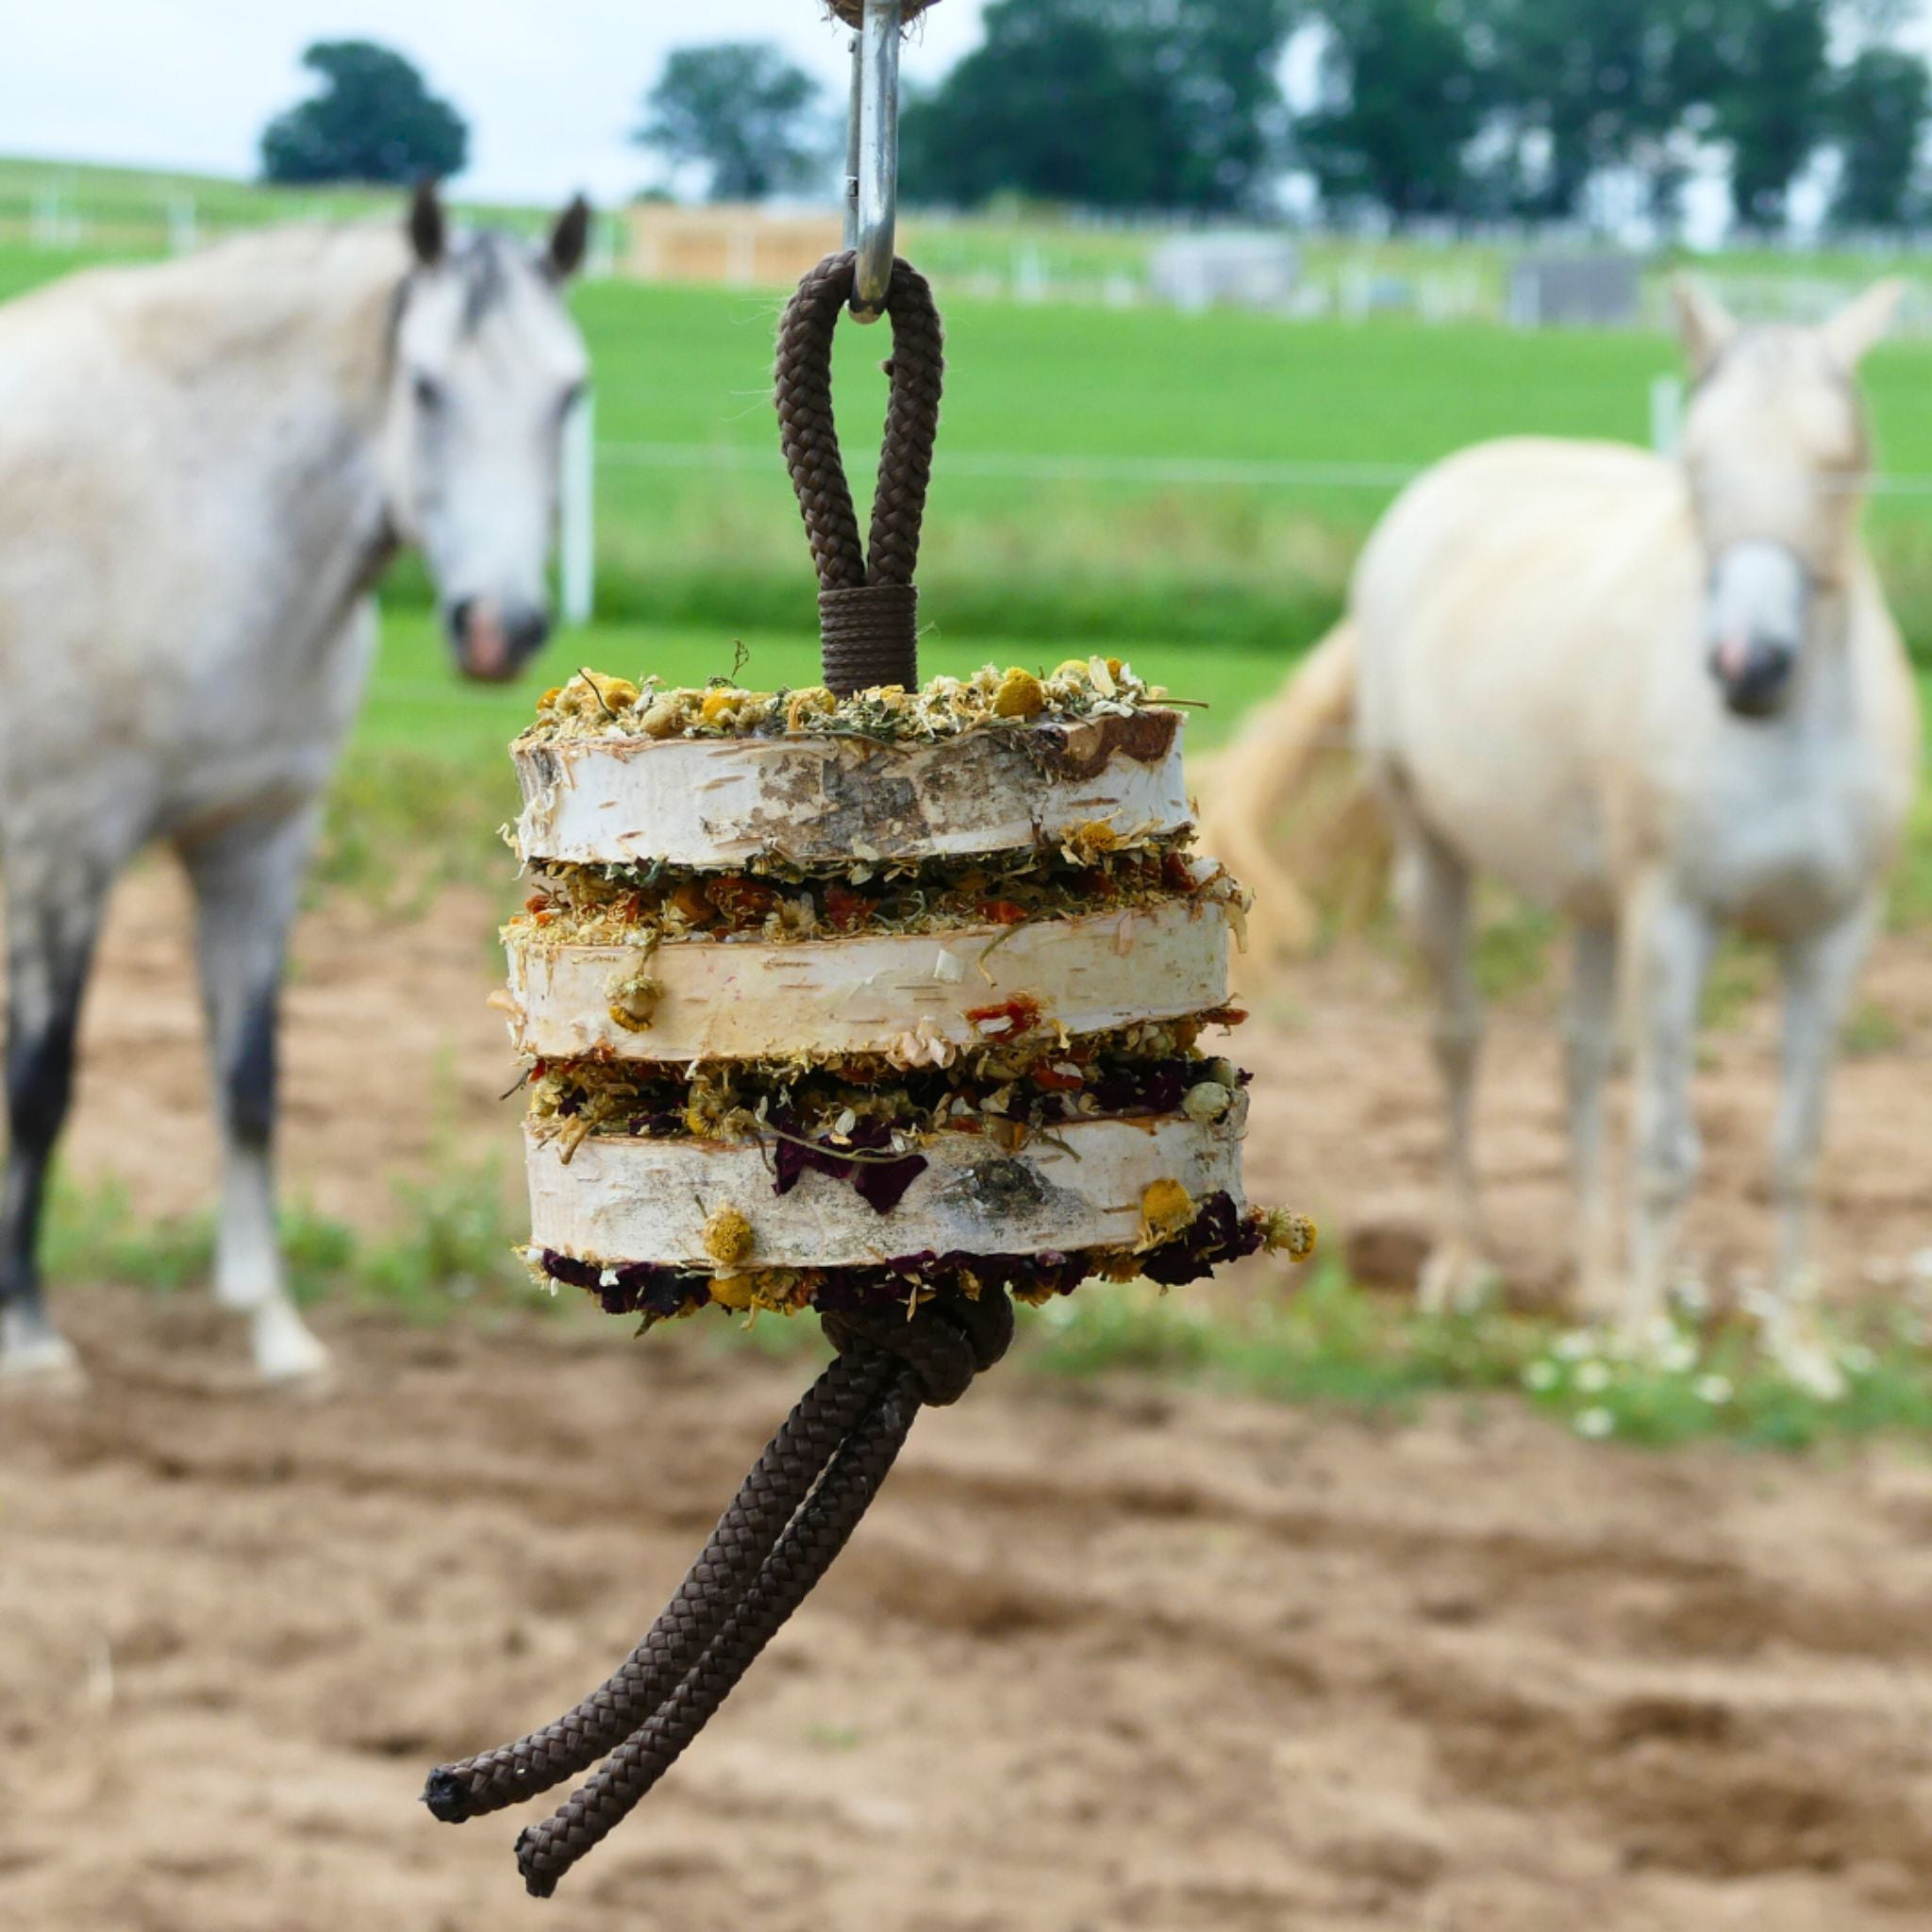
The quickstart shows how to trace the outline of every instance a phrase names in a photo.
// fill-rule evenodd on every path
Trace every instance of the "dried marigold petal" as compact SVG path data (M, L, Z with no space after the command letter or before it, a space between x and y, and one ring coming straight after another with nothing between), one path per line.
M1163 1178L1151 1184L1141 1196L1141 1248L1156 1246L1184 1231L1193 1221L1195 1214L1194 1203L1187 1189L1174 1178Z

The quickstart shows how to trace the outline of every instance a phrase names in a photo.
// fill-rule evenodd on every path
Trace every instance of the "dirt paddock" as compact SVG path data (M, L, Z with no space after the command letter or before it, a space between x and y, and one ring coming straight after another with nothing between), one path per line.
M238 1338L200 1303L66 1282L59 1306L96 1378L89 1402L0 1404L0 1919L17 1932L467 1932L482 1927L1102 1932L1118 1927L1831 1932L1926 1924L1932 1867L1932 1466L1904 1448L1789 1461L1710 1448L1665 1457L1579 1443L1511 1405L1444 1404L1402 1428L1123 1382L1064 1386L1014 1367L921 1426L886 1498L832 1579L648 1808L543 1907L523 1899L509 1850L515 1817L441 1828L414 1802L426 1765L551 1716L630 1644L801 1379L801 1366L722 1353L689 1332L633 1346L621 1326L406 1329L373 1316L322 1316L345 1371L325 1400L271 1399L244 1387ZM509 1145L508 1062L487 991L489 908L458 899L402 934L341 906L307 922L291 1008L289 1167L319 1209L366 1219L394 1211L391 1182L458 1148ZM1357 1245L1395 1253L1425 1219L1438 1134L1422 1042L1393 969L1361 958L1305 974L1242 1052L1271 1076L1254 1141L1257 1190L1309 1207ZM212 1161L178 900L158 873L123 893L92 1013L75 1169L121 1174L144 1212L200 1206ZM1922 1149L1932 1141L1932 973L1902 944L1882 958L1870 988L1892 1025L1889 1050L1846 1064L1827 1182L1836 1277L1848 1283L1932 1241ZM1554 1286L1564 1224L1555 1043L1532 1014L1507 1017L1484 1108L1485 1164L1504 1259L1531 1288ZM1754 1011L1715 1046L1704 1091L1711 1172L1691 1241L1716 1273L1761 1255L1769 1016Z

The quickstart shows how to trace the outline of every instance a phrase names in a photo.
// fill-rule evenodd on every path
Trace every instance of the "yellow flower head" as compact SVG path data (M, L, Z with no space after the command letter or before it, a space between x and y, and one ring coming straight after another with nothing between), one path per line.
M1000 683L993 699L993 708L997 717L1029 719L1037 715L1045 708L1045 696L1040 679L1023 668L1015 667L1008 671Z
M716 1209L706 1222L702 1234L704 1247L712 1259L724 1267L735 1267L748 1258L755 1245L754 1232L748 1219L737 1208L727 1206Z
M603 708L612 711L621 711L634 707L640 695L638 687L629 680L588 672L581 675L583 681L589 685Z
M1273 1209L1263 1217L1262 1227L1265 1247L1270 1253L1284 1252L1296 1263L1305 1261L1314 1253L1318 1239L1317 1224L1308 1217L1284 1209Z

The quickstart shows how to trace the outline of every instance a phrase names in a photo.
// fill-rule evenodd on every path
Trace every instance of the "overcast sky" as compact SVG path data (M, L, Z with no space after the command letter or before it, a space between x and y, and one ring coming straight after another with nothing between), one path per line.
M303 0L43 0L7 8L0 52L0 152L149 164L241 175L255 172L258 130L273 113L310 90L298 55L314 39L373 37L402 48L471 121L473 163L458 191L476 199L558 200L580 187L608 204L658 177L656 161L625 140L669 48L696 40L775 39L835 89L843 84L845 34L824 20L817 0L420 0L343 6ZM913 77L936 76L977 42L985 0L943 0L918 28L906 60Z
M825 21L815 0L415 0L341 5L295 0L45 0L6 8L0 57L0 152L161 165L240 175L255 172L257 136L270 114L311 90L298 61L302 47L318 39L372 37L407 52L471 121L473 163L458 191L476 199L557 199L581 187L606 201L625 196L652 175L653 162L625 139L640 119L639 103L672 46L696 40L774 39L830 83L841 80L848 37ZM907 57L908 75L937 75L976 42L984 0L944 0L916 32Z

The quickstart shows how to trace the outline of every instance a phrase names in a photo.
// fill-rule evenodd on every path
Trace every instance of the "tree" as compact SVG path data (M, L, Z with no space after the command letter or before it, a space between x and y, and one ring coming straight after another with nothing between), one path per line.
M1562 219L1575 216L1591 177L1609 168L1633 168L1650 179L1653 204L1665 204L1681 170L1671 141L1706 88L1705 49L1716 25L1715 7L1730 0L1473 0L1473 37L1489 50L1501 140L1502 199L1527 215Z
M808 180L825 154L817 117L818 84L771 43L724 43L675 50L645 104L648 119L635 139L677 161L702 163L710 170L708 192L714 201L757 201Z
M1102 208L1234 210L1258 204L1284 145L1286 116L1276 69L1302 0L996 0L984 15L985 43L956 66L935 92L909 105L905 118L904 175L908 196L971 206L1005 192Z
M1485 120L1484 77L1478 70L1467 22L1437 0L1326 0L1323 9L1333 35L1324 57L1324 87L1329 103L1300 120L1297 142L1328 202L1371 198L1396 218L1460 210L1467 205L1466 150Z
M1717 45L1724 77L1715 90L1713 131L1732 148L1731 200L1737 220L1755 226L1774 227L1785 222L1789 189L1819 147L1827 129L1829 91L1827 0L1731 0Z
M1833 80L1828 116L1843 165L1830 211L1833 224L1841 227L1899 227L1908 223L1923 131L1932 109L1932 80L1924 58L1898 48L1874 44L1858 53Z
M449 103L430 93L419 70L402 55L368 41L313 42L305 52L302 63L324 78L324 91L279 114L263 132L260 142L264 177L282 184L347 181L400 184L459 174L467 162L469 133L463 118Z

